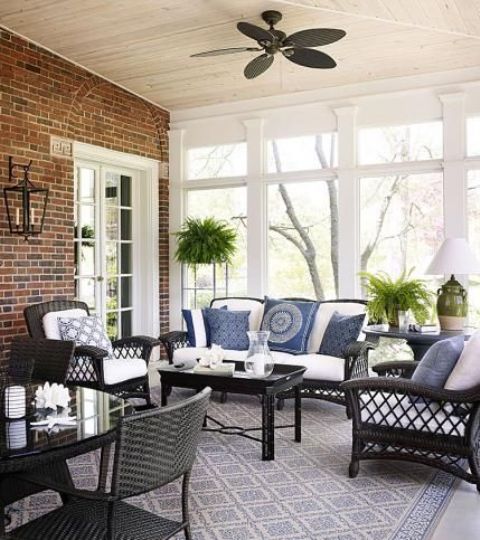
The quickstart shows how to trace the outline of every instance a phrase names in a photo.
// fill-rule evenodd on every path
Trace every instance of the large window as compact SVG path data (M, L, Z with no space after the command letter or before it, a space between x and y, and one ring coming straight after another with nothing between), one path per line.
M246 143L238 143L234 144L222 145L208 147L194 148L189 149L187 155L187 179L191 180L211 178L243 176L246 174Z
M192 190L187 191L187 216L200 218L211 217L226 221L237 230L237 242L238 250L231 265L201 266L196 269L196 276L193 268L185 269L184 276L184 304L189 307L203 307L208 305L213 296L240 295L246 295L246 243L246 187L232 187L227 188Z
M426 174L401 174L372 178L362 178L360 184L360 204L361 212L360 235L360 271L383 271L394 277L413 268L416 275L422 275L443 239L443 175L439 172Z
M366 164L389 163L437 159L442 157L443 132L442 127L442 122L431 122L429 123L361 129L359 133L359 164Z
M273 173L310 170L333 167L337 166L337 138L336 133L326 133L322 134L291 138L285 138L270 140L267 143L267 173Z
M480 116L476 116L467 119L467 156L480 156Z
M480 170L470 170L468 174L467 186L468 220L468 229L469 245L480 260ZM469 276L469 323L480 327L480 275L472 275Z
M270 295L280 297L296 296L323 299L337 297L338 261L338 213L337 182L332 180L301 183L270 185L268 189L268 210L269 222L268 245L268 286Z

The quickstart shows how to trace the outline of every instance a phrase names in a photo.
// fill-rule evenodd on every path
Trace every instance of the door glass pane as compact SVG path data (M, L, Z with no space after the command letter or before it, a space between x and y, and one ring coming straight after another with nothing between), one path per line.
M118 215L118 211L119 212L117 207L106 207L106 236L107 240L117 240L119 232Z
M128 336L132 335L132 311L128 310L130 311L125 311L121 312L121 332L122 336Z
M80 228L80 233L82 238L90 239L95 238L95 207L91 205L79 205L78 207L77 214L79 218Z
M302 183L270 185L268 189L268 211L269 221L268 244L268 290L270 295L278 297L290 297L294 296L320 300L336 298L338 294L338 234L337 181L318 181Z
M106 325L107 327L107 334L109 338L113 340L118 338L119 336L118 325L118 313L116 312L108 312L107 315Z
M79 254L77 260L77 275L88 276L95 275L95 241L90 241L88 242L83 242L77 243L79 250Z
M467 118L467 156L480 156L480 116L475 117Z
M106 174L105 197L105 203L108 205L118 205L118 194L120 182L120 175L114 173L108 172Z
M118 280L115 276L111 278L108 278L107 283L107 288L106 292L107 298L107 309L109 310L118 309Z
M108 275L114 275L118 274L118 243L109 241L106 244L106 266Z
M95 170L82 167L78 168L77 182L78 186L77 189L77 201L84 203L93 203L95 198Z
M121 178L121 206L124 206L131 207L131 177L122 175Z
M130 274L132 271L132 244L128 243L121 243L121 274Z
M81 278L75 280L76 289L75 294L76 299L86 302L88 306L91 311L95 311L95 280L92 278Z
M121 209L121 240L132 240L132 221L131 217L132 211L128 209Z
M131 307L132 301L132 277L121 277L121 307Z

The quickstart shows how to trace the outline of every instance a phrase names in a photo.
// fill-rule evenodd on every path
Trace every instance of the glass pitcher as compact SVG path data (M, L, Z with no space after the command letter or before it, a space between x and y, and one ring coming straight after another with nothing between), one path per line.
M273 372L274 364L272 354L268 346L269 331L249 331L247 333L249 340L249 347L245 363L245 371L248 376L252 378L266 378Z

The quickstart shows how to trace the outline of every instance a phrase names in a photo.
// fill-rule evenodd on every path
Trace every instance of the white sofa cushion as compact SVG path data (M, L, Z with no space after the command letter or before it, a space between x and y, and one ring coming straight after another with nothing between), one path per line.
M309 353L315 353L319 351L321 343L327 327L332 315L335 311L342 315L356 315L365 313L365 305L354 302L328 302L326 303L321 303L317 312L309 340L307 349Z
M477 330L464 345L463 350L445 384L444 388L448 390L466 390L480 384L480 363L479 359L480 351L480 330Z
M215 299L210 307L218 309L226 305L229 311L250 311L249 320L249 330L258 331L263 317L264 306L263 302L255 299L245 298L228 298L224 299Z
M280 364L299 365L307 368L303 378L307 379L335 381L344 381L344 359L330 356L315 354L293 355L288 353L273 351L272 354L275 363ZM174 350L173 361L175 365L182 364L189 364L203 355L209 349L205 348L198 348L187 347ZM240 361L244 361L248 351L242 351L226 350L226 359Z
M50 312L43 316L42 321L44 331L46 339L51 339L62 340L58 323L58 318L64 317L67 318L76 318L88 316L85 310L76 308L78 309L73 309L60 311Z
M142 377L146 375L148 371L146 361L140 358L118 359L111 358L103 360L104 378L105 384L110 385L116 384L128 380Z

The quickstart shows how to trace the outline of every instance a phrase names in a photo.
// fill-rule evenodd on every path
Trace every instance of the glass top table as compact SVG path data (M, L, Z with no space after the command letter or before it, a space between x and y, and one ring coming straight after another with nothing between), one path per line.
M33 427L32 423L45 417L38 411L27 403L27 417L16 419L6 418L4 414L0 414L0 474L20 470L56 459L66 459L100 447L113 441L117 424L119 418L134 412L133 407L124 400L113 395L91 389L76 387L69 387L71 416L76 416L76 426L56 426L49 430L46 426ZM27 385L27 402L33 398L36 388L44 381L35 381ZM5 392L1 392L2 399Z

